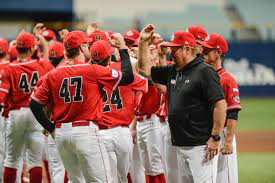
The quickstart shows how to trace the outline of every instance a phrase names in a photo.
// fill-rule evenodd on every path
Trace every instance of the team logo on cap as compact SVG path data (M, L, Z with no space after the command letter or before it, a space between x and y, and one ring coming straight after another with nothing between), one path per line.
M43 34L43 36L48 36L49 34L49 32L48 31L44 31Z
M128 36L133 36L134 35L132 31L129 31L125 34Z
M220 47L221 46L217 45L217 49L220 49Z
M171 37L171 41L173 41L175 38L174 33Z
M101 36L100 35L96 35L95 38L95 40L101 40Z
M24 46L23 45L23 42L21 40L17 42L17 46L20 47Z
M185 45L188 45L190 43L187 41L185 41Z
M210 38L209 34L205 39L205 41L208 41Z
M55 51L53 49L50 53L51 58L52 57L56 57Z
M98 53L95 51L94 50L93 55L94 57L98 57Z

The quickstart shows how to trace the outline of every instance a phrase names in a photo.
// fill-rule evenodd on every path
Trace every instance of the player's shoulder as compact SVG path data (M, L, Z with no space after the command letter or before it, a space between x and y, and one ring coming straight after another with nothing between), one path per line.
M236 82L235 78L227 71L224 69L223 68L219 74L220 78L224 79L225 81L232 82Z
M121 70L121 63L119 62L115 62L111 64L110 67L110 68L118 70Z
M34 66L35 64L39 64L39 60L30 58L29 59L17 60L14 61L9 64L11 67L15 67L16 69L16 67L25 66Z

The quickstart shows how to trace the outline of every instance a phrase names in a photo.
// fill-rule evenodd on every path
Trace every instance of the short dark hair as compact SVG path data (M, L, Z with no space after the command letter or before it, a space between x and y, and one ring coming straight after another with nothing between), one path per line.
M59 57L61 58L49 58L51 62L51 63L54 67L58 67L56 66L62 61L64 57Z
M2 59L6 57L7 53L6 52L4 53L0 53L0 59Z
M25 54L32 48L24 48L16 47L16 49L19 55L20 54Z
M75 57L79 55L80 51L80 46L78 47L73 49L67 50L66 51L66 56L70 59Z
M107 66L108 63L110 59L110 56L108 56L108 57L102 60L95 60L97 61L92 60L91 62L94 64L102 65L103 66Z

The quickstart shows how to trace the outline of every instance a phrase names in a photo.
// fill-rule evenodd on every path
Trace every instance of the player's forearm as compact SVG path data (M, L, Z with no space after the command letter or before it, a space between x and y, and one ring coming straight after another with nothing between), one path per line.
M215 135L221 135L223 127L224 127L226 119L226 102L223 98L222 100L217 101L214 108L213 117L213 123L212 134Z
M120 49L119 51L121 59L121 64L122 78L119 84L121 86L127 85L132 83L134 79L134 76L132 66L128 52L128 50L126 49Z
M145 77L149 79L151 79L151 65L149 59L149 42L147 41L140 40L138 50L138 62L139 74L140 74Z
M32 112L37 120L43 127L45 129L49 132L51 133L55 130L55 126L47 117L42 105L39 104L33 100L30 100L29 106Z
M226 123L227 130L225 140L226 142L231 143L233 142L233 139L235 134L237 123L237 121L233 119L227 119L227 125Z
M159 55L159 62L161 66L166 66L167 64L167 62L166 55Z
M137 120L136 116L134 116L134 118L132 122L132 130L136 130Z

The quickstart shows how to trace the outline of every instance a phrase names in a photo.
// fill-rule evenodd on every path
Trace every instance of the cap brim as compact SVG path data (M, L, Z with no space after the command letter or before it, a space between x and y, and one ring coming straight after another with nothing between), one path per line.
M216 48L212 46L207 43L207 42L204 41L200 43L202 46L208 48L213 49Z
M168 43L162 45L162 46L167 47L178 47L183 46L185 45L173 43L172 42L168 42Z

